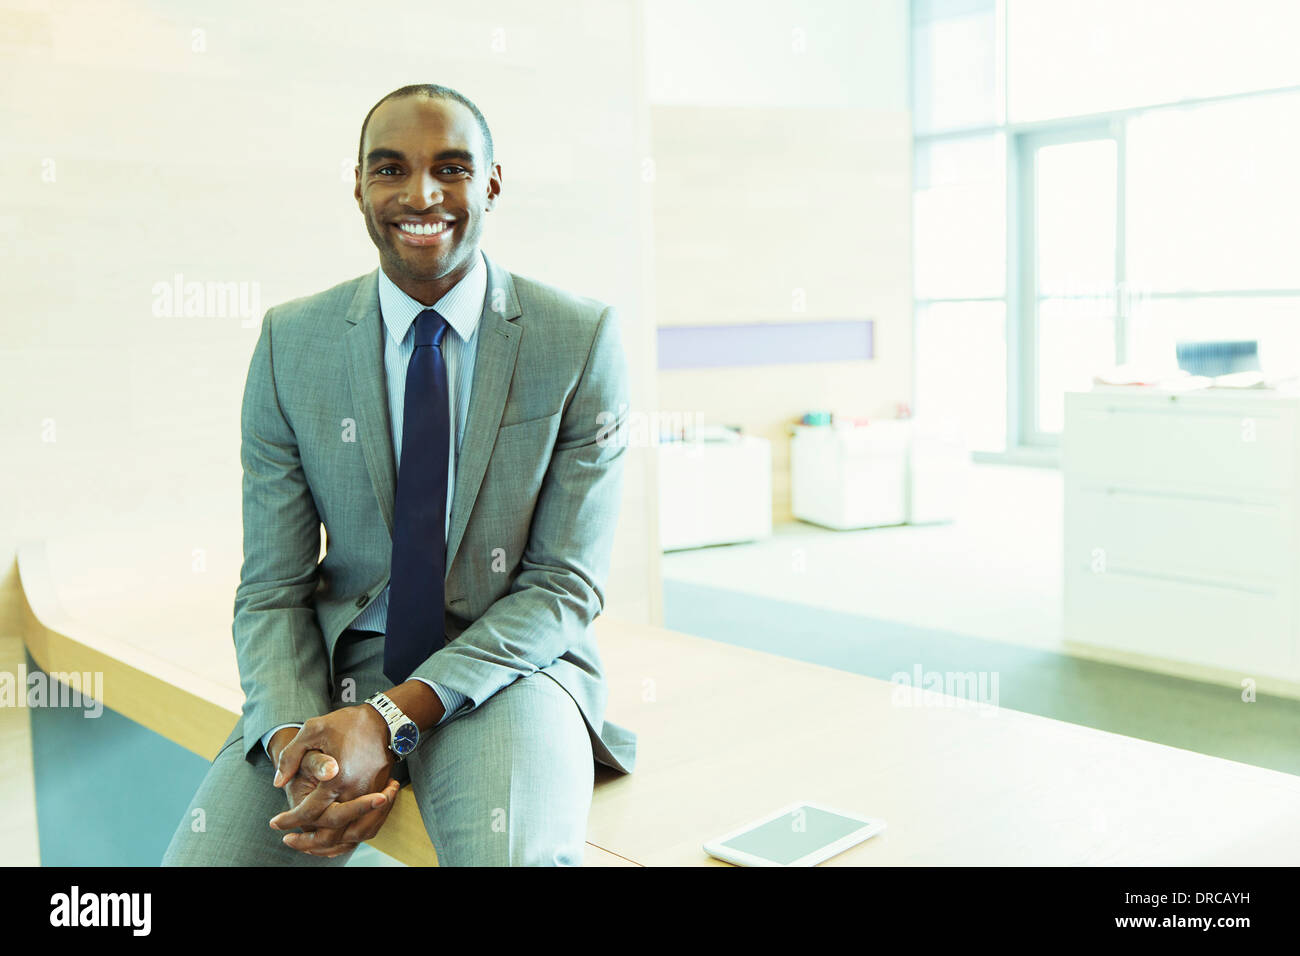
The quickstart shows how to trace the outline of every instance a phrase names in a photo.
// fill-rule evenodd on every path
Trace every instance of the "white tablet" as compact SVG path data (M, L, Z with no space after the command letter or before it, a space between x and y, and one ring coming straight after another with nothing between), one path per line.
M763 818L716 839L705 842L702 847L709 855L734 864L746 866L813 866L883 831L887 824L882 820L844 812L811 802L799 802L783 808Z

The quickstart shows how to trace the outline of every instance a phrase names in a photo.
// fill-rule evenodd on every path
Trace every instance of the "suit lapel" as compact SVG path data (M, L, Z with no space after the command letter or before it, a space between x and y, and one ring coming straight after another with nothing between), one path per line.
M382 324L378 302L378 269L362 279L346 316L351 327L345 334L349 382L364 456L382 515L391 535L392 531L396 477L395 455L392 441L383 354L385 330Z
M512 321L522 314L511 275L484 255L488 273L486 293L479 323L474 373L466 425L456 466L446 565L450 573L492 452L516 362L522 329ZM392 537L396 474L383 354L385 335L378 304L378 270L362 278L345 319L352 326L345 335L349 378L364 456L384 521Z
M466 426L456 467L456 478L447 548L446 569L450 572L476 499L497 435L517 358L522 328L512 321L522 314L510 274L497 266L484 255L489 273L483 309L480 318L473 380Z

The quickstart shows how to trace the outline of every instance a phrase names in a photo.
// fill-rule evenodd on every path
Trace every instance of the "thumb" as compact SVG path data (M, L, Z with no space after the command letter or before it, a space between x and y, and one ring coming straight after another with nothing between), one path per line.
M300 766L300 771L310 775L318 781L323 781L331 779L336 776L339 770L338 762L331 756L321 751L312 751L304 756Z

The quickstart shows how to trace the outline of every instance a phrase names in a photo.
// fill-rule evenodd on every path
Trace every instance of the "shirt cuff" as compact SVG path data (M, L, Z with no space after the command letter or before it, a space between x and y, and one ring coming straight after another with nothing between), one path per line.
M266 733L261 739L262 745L268 757L271 757L269 750L269 743L271 739L278 730L288 727L302 728L302 724L287 723L276 726Z
M438 696L444 707L444 713L438 725L445 722L469 700L466 696L452 689L428 679L418 677L414 679L420 680L433 689Z

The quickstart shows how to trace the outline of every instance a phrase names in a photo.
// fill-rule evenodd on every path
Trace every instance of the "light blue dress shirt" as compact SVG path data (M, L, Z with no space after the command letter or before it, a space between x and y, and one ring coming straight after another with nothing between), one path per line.
M432 306L446 319L456 335L446 335L441 346L447 371L454 424L450 432L448 491L444 539L448 536L455 485L455 472L467 418L477 346L479 321L486 298L487 272L485 261L480 250L469 273ZM386 331L384 357L395 464L400 468L407 366L414 350L414 319L428 307L403 292L380 268L378 278L379 307ZM387 586L349 626L354 629L385 633L389 594ZM469 702L466 696L444 685L418 677L436 691L444 707L443 723ZM269 730L261 740L269 757L269 741L278 730L299 724L283 724Z

